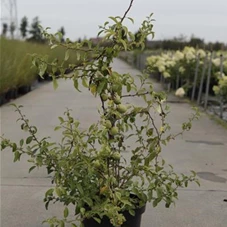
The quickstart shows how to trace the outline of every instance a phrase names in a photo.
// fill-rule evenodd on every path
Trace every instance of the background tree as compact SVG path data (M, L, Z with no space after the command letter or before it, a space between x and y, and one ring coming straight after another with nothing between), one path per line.
M32 24L31 25L31 30L30 28L29 32L31 35L32 36L28 39L27 39L28 41L37 42L44 42L44 39L43 39L41 30L39 26L40 24L39 18L37 17L36 16L33 20Z
M205 45L204 40L194 36L195 35L192 35L188 44L189 45L196 48L204 48Z
M224 48L224 43L216 41L217 42L213 43L213 50L218 51L218 50L222 50L223 52Z
M13 22L11 22L10 27L10 31L11 39L14 39L14 33L16 29L15 23Z
M8 29L8 25L5 23L3 23L2 36L4 36L5 37L7 33Z
M178 42L185 43L187 42L187 36L183 34L180 34L180 35L173 38L173 40ZM172 40L172 39L171 38L171 40Z
M62 42L66 41L65 40L64 38L65 34L65 30L63 26L57 31L60 32L62 34L61 41Z
M24 16L21 21L20 27L20 31L22 38L25 38L27 35L27 30L28 32L27 28L28 24L28 20L26 16Z

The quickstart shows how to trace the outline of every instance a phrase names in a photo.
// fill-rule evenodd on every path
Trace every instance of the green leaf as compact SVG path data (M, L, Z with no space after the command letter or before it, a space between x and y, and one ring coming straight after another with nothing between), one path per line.
M127 49L127 45L125 41L121 39L120 41L122 44L125 50L126 52L128 48Z
M153 190L149 190L148 193L148 201L150 201L153 197Z
M101 223L101 219L96 217L93 217L94 220L100 224Z
M162 166L166 165L165 164L165 160L163 158L162 160Z
M84 201L89 205L87 206L92 207L93 203L92 199L88 197L86 198L85 196Z
M33 136L29 136L26 140L26 144L30 144L32 142L33 138Z
M76 224L72 223L71 222L71 226L74 227L78 227Z
M24 143L24 140L22 138L20 141L20 146L22 147Z
M19 151L15 151L14 154L14 162L21 160L20 159L21 153Z
M18 144L14 143L12 145L12 150L14 153L17 149L17 145Z
M47 201L45 204L45 209L48 210L49 202L51 201Z
M97 35L97 36L101 36L99 35L104 32L104 30L100 30Z
M114 17L110 16L109 18L115 22L117 25L118 21L115 17Z
M65 53L65 57L64 59L66 62L69 58L69 51L68 49Z
M116 192L115 194L118 200L121 200L121 193L120 192Z
M86 88L88 88L88 86L86 78L82 78L82 85Z
M127 83L126 87L127 85L127 92L130 92L131 90L131 84Z
M59 40L62 40L63 36L63 35L61 32L57 32L56 35L58 35Z
M129 17L126 18L129 19L134 25L134 21L133 18Z
M83 195L84 193L82 186L79 184L77 184L77 188L80 194Z
M91 84L90 86L90 90L93 95L96 95L97 89L96 85L95 84Z
M64 121L65 120L61 117L58 117L59 120L62 124Z
M135 216L135 211L131 209L130 208L129 212L131 216Z
M64 212L64 218L67 218L69 214L69 212L68 207L65 207Z
M199 180L195 180L196 184L199 186L201 186Z
M79 90L79 86L78 79L77 78L74 78L74 87L75 87L77 91L82 92Z
M54 131L56 131L62 128L61 126L56 126L54 129Z
M37 62L36 56L35 58L34 56L32 60L32 64L34 67L38 67Z
M106 80L102 80L100 84L99 84L97 89L97 93L100 94L102 93L104 88L105 88L106 82Z
M29 168L29 173L34 169L37 167L35 166L33 166Z
M52 196L54 191L54 189L52 188L48 190L47 190L45 194L45 197Z
M154 151L153 153L153 150L151 151L152 153L149 154L145 159L145 165L148 166L149 164L157 155ZM154 148L150 148L152 149Z
M135 36L132 32L128 32L128 34L131 40L134 41L135 40Z
M43 63L39 65L39 74L42 79L43 77L43 76L46 72L47 68L47 64L45 63Z
M57 196L61 197L62 193L60 188L56 187L55 190L55 191L57 195Z
M157 190L157 194L158 198L161 198L163 194L163 191L161 187L158 187Z
M196 172L192 170L191 169L191 173L194 175L192 176L196 176Z
M21 107L16 105L15 103L12 103L8 105L15 107L17 109L18 108L24 107L22 105ZM14 110L16 111L18 110Z
M60 227L65 227L65 225L64 221L61 220L60 223Z
M153 207L156 207L158 203L157 204L157 200L154 200L153 203Z
M56 44L55 44L51 46L51 49L53 49L59 46Z
M58 87L58 84L55 76L52 76L53 82L53 87L55 91Z

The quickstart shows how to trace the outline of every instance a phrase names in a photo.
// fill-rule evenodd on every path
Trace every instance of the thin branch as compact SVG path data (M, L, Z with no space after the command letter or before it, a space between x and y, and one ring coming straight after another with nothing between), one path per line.
M18 112L21 117L21 119L25 124L28 129L28 130L30 134L31 136L32 134L32 136L35 141L39 146L40 147L41 147L41 143L35 135L35 134L32 130L31 128L33 127L29 125L27 120L24 116L21 111L18 107L16 107L16 111Z
M159 139L160 139L160 134L158 130L154 121L154 120L149 112L147 112L147 113L149 117L152 122L152 124L154 128Z
M120 97L132 97L145 95L149 94L149 92L139 93L138 92L134 94L123 95Z
M122 16L121 22L121 24L130 10L132 6L134 0L131 0L130 3L130 4L128 8L125 12L123 18Z
M104 100L103 102L101 95L100 97L102 105L102 108L104 116L108 113L107 112L106 110Z

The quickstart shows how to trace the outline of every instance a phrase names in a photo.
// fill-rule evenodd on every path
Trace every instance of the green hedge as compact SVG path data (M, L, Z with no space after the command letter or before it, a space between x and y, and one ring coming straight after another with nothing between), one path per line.
M20 86L31 84L34 80L36 76L36 72L35 68L31 68L31 58L28 54L29 52L31 53L36 50L40 51L40 48L36 45L30 43L22 42L14 40L8 40L1 37L1 47L0 49L1 53L1 57L0 86L0 94L12 89L16 88Z
M16 40L9 40L1 37L0 42L1 59L0 84L0 94L6 93L8 91L23 86L30 85L34 82L37 77L37 72L36 68L32 66L32 59L31 54L38 53L36 54L47 55L50 62L54 59L57 58L60 62L63 61L65 54L65 50L61 47L50 50L50 46L43 44L38 44ZM70 53L70 57L66 64L76 63L76 53Z

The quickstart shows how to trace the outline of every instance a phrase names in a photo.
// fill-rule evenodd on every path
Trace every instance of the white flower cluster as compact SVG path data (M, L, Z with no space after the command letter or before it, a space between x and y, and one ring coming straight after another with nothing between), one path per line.
M181 87L177 89L175 93L176 96L180 97L184 97L185 93L184 89Z
M212 59L212 63L217 67L219 67L221 63L220 58L214 58L216 59Z
M178 70L181 75L185 73L185 64L194 63L198 54L202 57L205 57L206 53L201 49L200 48L197 52L193 47L186 47L182 50L184 51L179 51L162 53L159 55L153 55L147 58L147 64L153 72L158 72L162 74L165 78L168 78L177 75L173 75L173 73L175 74Z
M222 96L224 99L225 100L227 101L227 76L224 74L220 75L219 73L218 81L218 85L213 86L213 90L216 95L218 96Z
M186 60L188 63L193 60L196 59L196 52L194 48L192 47L187 47L187 46L183 49L183 53L186 59Z

